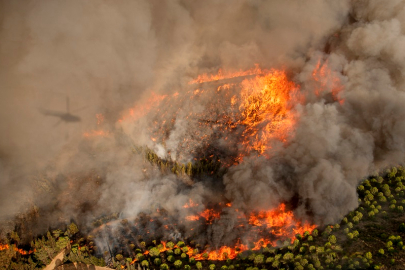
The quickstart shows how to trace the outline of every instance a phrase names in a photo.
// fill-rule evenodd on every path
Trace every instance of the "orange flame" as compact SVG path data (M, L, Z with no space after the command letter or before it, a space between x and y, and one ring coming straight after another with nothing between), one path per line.
M181 152L189 156L193 156L194 146L205 145L208 149L210 137L206 132L201 132L208 126L215 126L216 134L223 134L223 140L229 142L229 132L237 131L238 146L234 157L230 160L221 163L227 166L241 162L245 156L260 155L271 158L271 150L275 142L287 143L294 134L294 128L299 117L293 109L296 104L303 102L304 96L299 90L299 86L290 80L285 71L273 69L261 69L257 63L254 68L233 72L225 71L220 69L217 74L201 74L189 84L193 84L241 77L241 80L223 82L219 85L214 87L192 89L183 94L176 92L171 95L159 95L152 92L150 97L145 101L126 111L118 121L136 121L152 112L156 113L149 127L151 142L165 146L166 141L175 122L179 112L183 113L182 108L184 104L194 99L204 100L203 106L209 106L198 112L189 111L184 119L197 119L200 129L193 130L192 136L180 138L178 146ZM327 62L318 61L312 73L313 80L317 83L314 87L314 93L319 96L324 92L330 92L334 99L342 104L344 100L339 95L343 88L338 75L329 68ZM108 131L96 130L84 133L83 137L107 137L111 135ZM98 124L102 123L104 116L97 113ZM168 152L175 149L167 149ZM215 112L213 117L211 112ZM234 147L231 142L230 147ZM229 144L224 144L226 148Z
M246 147L246 152L256 151L262 155L270 146L270 139L276 139L285 142L295 123L294 115L290 113L291 107L290 101L297 96L298 86L289 81L284 71L273 70L265 75L251 79L247 79L242 82L241 103L240 108L242 116L240 124L245 126L246 128L242 136L244 140L242 144Z
M259 66L257 63L254 68L247 70L241 70L234 72L224 71L220 68L217 74L209 74L211 75L206 74L198 75L199 76L195 79L189 82L189 84L193 84L200 83L216 81L226 79L245 76L254 75L258 75L262 74L267 71L266 70L262 70Z
M35 251L28 251L21 249L17 248L16 246L12 245L14 251L15 251L21 254L22 255L28 255L33 253ZM11 247L7 244L0 244L0 251L3 250L9 249Z
M200 217L202 217L206 220L208 224L212 224L213 220L216 219L220 218L220 213L212 209L205 209L205 210L197 215L191 215L186 217L186 220L191 221L196 221L200 219Z
M294 106L302 102L303 98L298 85L291 81L284 70L261 70L257 64L254 68L246 71L228 72L221 70L216 74L212 75L202 74L188 84L195 84L239 77L244 77L236 83L227 81L211 90L201 88L193 89L182 95L177 92L171 96L154 94L144 103L130 110L123 115L119 122L126 120L136 121L155 109L159 114L159 119L154 121L156 132L151 134L151 141L163 143L168 133L165 126L174 124L179 108L172 104L174 99L183 102L200 97L207 99L218 96L223 97L223 106L227 106L223 114L219 114L219 120L206 117L211 111L207 108L200 113L191 112L184 119L198 119L203 122L200 126L204 129L204 125L213 125L223 133L238 129L243 131L238 134L241 145L235 162L240 162L244 157L254 154L269 157L274 142L287 143L293 134L298 118L294 111ZM295 217L293 211L287 211L285 204L280 204L278 208L245 214L240 210L234 209L238 214L239 226L252 228L260 234L253 241L253 251L269 245L278 245L276 240L264 237L261 235L270 235L280 240L287 239L295 240L295 234L302 234L306 231L310 232L317 226L306 222L302 222ZM327 66L326 62L322 64L320 60L312 74L313 79L316 83L315 95L320 96L329 89L335 101L343 103L339 96L343 88L339 79ZM187 254L197 260L220 260L233 259L241 252L248 250L248 246L238 243L233 246L221 246L214 250L207 249L202 252L194 252L193 247L188 247ZM203 221L208 225L221 218L221 211L208 208L199 213L195 212L185 218L188 221ZM208 134L200 133L197 128L194 135L200 142L207 139ZM191 209L201 206L191 200L182 207ZM163 100L170 110L160 112L160 105ZM188 138L183 138L182 142L186 147L191 144ZM166 243L162 242L163 247L160 252L168 250ZM227 203L225 207L232 207L232 203ZM173 117L167 113L174 113ZM228 136L223 136L226 141ZM163 226L168 229L168 225Z
M253 245L252 250L258 250L269 245L272 246L277 246L277 240L290 239L291 239L291 244L296 238L296 234L304 234L305 231L312 232L317 226L306 222L303 223L297 219L295 217L292 211L286 211L286 207L285 204L281 204L276 208L271 210L261 211L246 216L241 213L238 218L242 220L240 226L243 226L243 220L247 220L249 224L255 228L257 232L272 236L278 239L273 240L262 237L257 240L253 240ZM238 242L234 247L226 246L219 247L218 249L212 250L207 249L200 253L194 254L191 247L188 247L189 251L186 253L197 260L221 260L232 259L242 252L248 250L248 247ZM212 209L206 209L200 214L193 216L187 216L185 219L191 221L200 220L200 216L206 218L206 224L212 224L214 219L220 219L220 213L215 211ZM225 205L230 207L231 207L230 203ZM234 210L239 213L238 209Z
M193 216L186 216L186 220L191 221L196 221L200 219L200 216L196 215L191 215Z
M135 106L135 107L130 109L125 113L124 114L121 119L118 120L118 122L122 122L122 121L130 119L130 120L135 121L141 118L147 114L151 109L157 107L160 103L162 101L166 98L167 98L167 95L159 95L152 92L150 98L145 102L140 105Z
M334 100L339 102L340 104L344 104L344 100L339 97L339 93L343 90L343 86L339 78L328 66L328 61L322 63L320 59L317 63L316 68L312 71L312 76L315 81L319 83L319 86L315 90L315 94L318 96L323 92L328 89L330 89Z
M184 205L183 208L191 208L199 206L197 205L199 204L195 203L190 199L189 198L189 202Z
M302 224L298 221L297 221L294 216L292 211L285 211L285 205L281 203L277 209L265 211L261 211L256 214L252 213L249 217L249 224L256 226L264 227L269 230L272 235L281 236L288 238L294 238L297 233L303 234L306 231L311 231L317 226L306 223ZM289 229L292 228L292 230Z
M317 226L307 223L303 223L295 218L292 211L286 211L284 204L280 204L276 209L264 211L261 211L255 214L251 214L247 217L243 217L247 219L249 224L275 236L280 240L290 239L292 244L295 239L296 239L295 234L302 234L307 231L310 232ZM222 246L216 249L210 249L209 247L202 251L199 251L190 246L186 246L188 250L185 251L188 256L197 260L224 260L236 258L238 254L249 249L247 245L241 244L239 240L234 246ZM277 241L262 237L252 242L253 242L252 250L259 250L264 247L277 245ZM202 213L208 213L206 221L208 225L213 212L215 217L216 218L220 218L220 214L211 209L207 209ZM160 252L164 252L171 249L181 248L174 244L172 248L167 247L167 242L161 240ZM203 214L195 216L198 220ZM131 264L135 263L138 260L135 258ZM145 255L149 254L148 250L143 253Z
M220 213L215 211L216 210L211 209L207 209L205 210L199 215L206 219L206 220L210 225L214 219L218 219L220 217Z

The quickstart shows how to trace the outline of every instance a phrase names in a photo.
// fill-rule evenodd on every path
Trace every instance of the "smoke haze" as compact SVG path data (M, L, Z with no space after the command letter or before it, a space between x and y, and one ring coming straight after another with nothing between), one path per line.
M99 215L110 212L121 212L122 217L132 217L159 207L183 219L187 214L181 207L191 198L200 205L226 200L246 212L277 207L281 202L294 201L296 216L319 225L334 222L358 205L356 187L361 179L389 166L403 163L405 152L405 100L404 91L405 55L404 51L405 1L288 1L186 1L29 1L0 1L0 191L1 219L5 220L33 204L39 206L45 214L38 229L77 218L86 224ZM141 114L151 92L161 95L184 94L191 89L187 83L201 73L252 68L256 64L265 68L285 69L297 86L305 102L297 102L290 111L298 119L287 145L274 140L266 155L271 158L248 156L240 164L229 167L223 179L206 179L202 181L163 173L132 152L132 145L147 145L162 157L182 155L181 162L193 161L193 151L176 152L184 138L194 138L195 144L191 150L200 149L202 142L192 136L198 128L197 121L187 119L188 112L203 113L214 96L196 101L189 100L173 104L161 103L157 112L135 121L119 121L132 106ZM238 235L232 233L235 214L230 211L224 215L229 224L215 223L206 234L216 244L233 241ZM176 115L165 145L151 140L150 128L156 119L170 119L170 115ZM42 109L66 113L66 98L70 100L71 113L81 117L81 122L69 123L40 113ZM98 127L96 113L104 116L103 126L111 132L109 138L84 139L82 134ZM319 63L327 65L331 73L321 82L313 80L313 72ZM338 100L334 98L336 83L332 78L338 79L342 89ZM214 130L199 130L202 135L213 136ZM224 137L220 137L216 145L225 146ZM319 95L313 94L320 86L323 92ZM48 195L38 199L38 194ZM167 112L164 118L159 112Z

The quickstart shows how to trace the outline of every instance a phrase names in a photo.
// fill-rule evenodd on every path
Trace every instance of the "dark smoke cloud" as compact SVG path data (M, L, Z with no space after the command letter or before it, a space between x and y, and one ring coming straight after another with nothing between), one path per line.
M0 218L4 219L24 210L27 203L39 205L45 214L39 227L44 227L73 218L85 224L103 213L121 212L122 217L133 217L160 207L182 220L187 213L182 207L190 197L202 207L203 203L227 200L244 211L272 208L284 201L295 201L298 216L319 224L333 222L357 206L356 186L361 179L388 166L402 163L405 155L404 64L404 1L288 1L184 1L16 1L0 1L1 18L0 39L0 201L1 209ZM294 106L292 113L300 117L287 146L275 142L268 155L271 159L248 157L240 164L230 167L221 184L209 179L202 181L162 173L132 152L132 145L147 145L164 157L170 149L174 160L176 148L183 138L190 138L199 125L185 117L190 111L201 112L209 100L180 104L183 113L178 114L165 146L151 142L149 131L154 118L143 118L136 122L117 122L122 112L136 104L144 104L152 91L159 94L183 93L189 90L186 82L204 72L216 72L219 68L236 70L250 68L257 63L264 68L283 68L289 71L293 80L300 85L305 102ZM343 105L332 98L333 81L325 82L323 95L314 96L314 88L318 86L311 75L318 62L326 63L335 78L339 78L344 90L338 93ZM231 233L236 216L230 209L221 223L212 225L206 234L215 245L234 240L237 236ZM65 98L70 97L71 109L86 108L77 113L83 120L78 123L62 123L56 126L58 119L41 115L39 108L65 112ZM96 113L105 115L105 125L112 133L109 139L83 140L82 133L97 128ZM183 152L183 161L189 161L194 157ZM169 104L162 104L161 109L169 108ZM208 136L213 130L204 130Z

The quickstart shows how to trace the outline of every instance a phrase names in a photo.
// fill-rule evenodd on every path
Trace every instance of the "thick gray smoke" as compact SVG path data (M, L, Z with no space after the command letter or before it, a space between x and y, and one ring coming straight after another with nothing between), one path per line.
M129 1L14 1L0 1L0 88L0 219L6 219L32 205L39 206L45 214L39 226L47 226L75 219L88 223L102 213L121 212L122 217L132 217L162 208L182 219L188 214L182 207L191 196L203 211L203 204L230 201L237 208L248 211L274 208L282 202L293 202L296 215L317 224L333 222L357 206L356 186L361 179L388 166L402 163L405 155L405 100L404 91L405 1L270 1ZM209 178L201 181L164 173L133 153L133 145L147 145L162 157L176 158L178 146L186 139L195 138L196 133L211 136L215 130L200 130L196 121L187 118L190 109L197 114L204 111L211 100L189 100L171 104L162 103L151 118L142 115L151 92L161 95L186 94L191 88L186 84L200 73L253 68L255 63L265 68L281 68L287 71L294 82L300 86L299 90L305 101L294 105L292 112L298 120L287 144L274 143L265 157L246 157L242 163L230 167L220 184ZM163 118L176 115L165 144L151 140L151 131L160 112L167 112ZM226 226L222 223L214 224L208 233L217 245L233 230L234 213L228 212ZM326 63L333 76L325 77L322 94L314 95L319 82L314 81L312 74L318 63ZM72 124L40 112L50 110L65 113L67 97L70 101L70 112L82 119ZM101 127L109 131L109 138L83 138L84 133ZM137 121L118 121L134 105ZM342 89L337 96L341 102L334 98L332 77L339 79ZM194 161L192 152L182 152L181 162ZM103 114L104 122L98 126L95 114ZM191 150L199 149L204 142L193 144ZM216 143L220 146L226 144L222 136Z

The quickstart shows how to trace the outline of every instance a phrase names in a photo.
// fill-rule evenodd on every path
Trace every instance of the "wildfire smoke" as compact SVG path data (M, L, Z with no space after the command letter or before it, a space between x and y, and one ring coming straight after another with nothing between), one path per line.
M356 188L360 180L388 166L403 163L405 156L404 63L404 1L280 1L236 1L232 6L222 1L134 1L122 3L107 1L58 1L34 1L2 1L0 5L2 19L0 57L1 105L0 159L1 221L34 205L42 221L36 221L33 234L72 219L92 231L91 221L103 215L118 213L120 219L159 214L138 226L137 233L143 236L154 234L163 240L192 238L204 245L209 244L214 251L263 241L274 245L277 239L293 238L296 232L334 222L358 205ZM82 119L75 124L40 114L44 109L57 112L52 115L64 119ZM148 161L131 150L144 146L151 150ZM75 108L88 107L85 111L75 114ZM195 205L184 208L191 198ZM120 245L109 237L111 245ZM228 257L236 253L227 249Z

